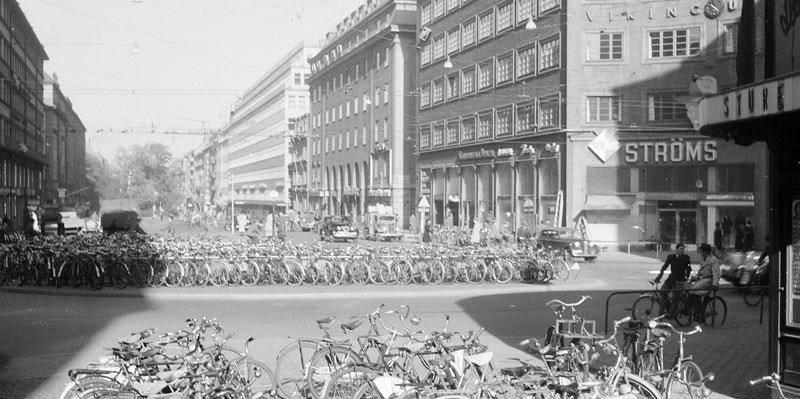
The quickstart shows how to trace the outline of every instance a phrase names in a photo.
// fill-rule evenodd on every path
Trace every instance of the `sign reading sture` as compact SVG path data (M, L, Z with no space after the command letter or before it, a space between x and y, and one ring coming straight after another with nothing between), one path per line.
M710 125L743 120L779 114L800 109L800 75L794 75L740 88L724 93L700 99L700 128Z

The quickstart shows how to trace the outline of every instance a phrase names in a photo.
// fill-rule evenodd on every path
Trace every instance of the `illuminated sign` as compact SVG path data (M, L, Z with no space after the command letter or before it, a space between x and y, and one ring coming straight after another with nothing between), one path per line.
M717 95L704 98L700 100L700 127L712 124L743 120L779 114L800 109L800 99L797 95L800 85L800 75L795 75L741 88Z
M717 142L712 140L706 141L688 141L654 142L625 143L625 161L629 163L683 163L716 162L718 155Z

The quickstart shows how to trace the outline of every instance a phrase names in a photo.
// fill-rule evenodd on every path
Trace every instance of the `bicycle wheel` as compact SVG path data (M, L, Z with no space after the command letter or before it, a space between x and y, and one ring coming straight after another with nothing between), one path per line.
M662 307L659 299L653 295L643 295L636 299L632 307L632 318L635 320L646 321L660 316L663 312L661 308Z
M241 284L245 286L252 286L258 283L261 279L261 273L258 264L253 261L244 259L237 262L237 266L241 269L242 275Z
M617 381L615 389L616 390L615 395L622 393L626 395L625 397L630 397L640 399L662 399L661 393L659 392L657 388L642 378L635 375L625 375Z
M399 284L406 285L410 284L412 282L414 275L413 271L413 267L408 259L397 259L392 265L396 279Z
M485 264L484 260L471 260L469 268L468 266L469 281L473 283L479 283L484 281L488 273L486 264Z
M355 284L362 285L367 284L370 280L370 270L369 266L366 262L360 261L355 261L349 264L347 268L347 273L349 277L349 280Z
M701 398L705 396L702 393L703 384L701 384L703 377L702 369L693 361L684 361L677 370L672 370L665 380L664 387L664 398Z
M390 274L389 268L384 261L378 259L374 259L369 262L370 273L369 277L371 284L385 284L384 277Z
M321 397L329 399L349 399L354 397L363 384L369 384L378 374L372 368L356 365L351 365L343 368L332 374L329 382L325 388Z
M249 357L245 357L236 361L236 366L243 375L248 386L248 389L252 397L265 398L270 398L275 396L277 388L273 371L265 364Z
M182 267L180 263L176 260L171 260L166 263L164 285L168 287L175 287L181 284L183 277L184 272Z
M694 319L694 305L688 302L692 299L690 298L686 298L682 299L678 298L673 298L673 310L675 321L679 326L686 327L690 325Z
M346 366L362 363L361 359L358 354L347 347L341 346L329 346L318 349L312 358L308 367L306 375L306 385L311 396L315 399L319 399L325 385L330 381L331 377L336 371L341 369Z
M725 323L727 316L727 305L723 298L716 296L709 299L705 304L703 314L704 320L703 318L703 323L712 327L719 325L720 326Z
M307 339L302 339L293 342L287 345L279 351L276 359L275 374L275 379L280 396L285 399L299 399L308 397L308 389L306 379L306 374L312 358L318 347L317 341Z
M553 273L555 278L564 281L568 280L570 276L570 267L564 259L560 258L554 258L549 261L553 267Z
M382 399L383 397L376 387L373 383L365 383L367 384L362 384L356 392L352 397L352 399ZM403 396L392 396L398 399L404 398L405 399L416 399L418 398L416 390L412 392L404 393Z
M513 266L509 261L503 260L496 260L492 266L492 271L491 275L492 281L502 284L507 284L513 279L514 275L514 270Z
M438 260L433 259L428 261L424 264L423 277L426 283L431 284L440 284L444 281L446 272L445 271L445 266Z
M754 307L759 305L763 299L766 294L766 290L760 287L754 288L749 285L743 288L743 299L746 305L750 307Z
M127 287L131 279L130 273L129 273L127 265L121 262L119 262L110 266L113 268L110 274L112 281L113 286L118 289L123 289Z
M284 262L280 260L271 260L270 263L270 268L271 272L270 275L270 279L272 284L287 284L289 280L289 270L286 266Z
M325 275L325 280L331 285L340 285L344 282L345 274L344 266L339 262L333 262L326 260L324 261L327 262L327 266L322 270Z

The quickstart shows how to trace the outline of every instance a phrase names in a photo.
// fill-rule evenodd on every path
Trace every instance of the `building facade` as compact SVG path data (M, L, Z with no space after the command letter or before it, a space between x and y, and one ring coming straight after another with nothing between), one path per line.
M542 223L557 223L559 192L564 193L566 160L563 154L565 137L566 57L562 41L566 36L565 11L558 0L476 1L433 0L420 2L418 43L419 51L418 141L419 155L417 163L420 196L428 200L433 223L472 226L475 220L515 229L524 224L530 227Z
M0 211L11 219L13 229L23 228L24 211L37 209L40 205L44 168L46 163L45 152L43 88L42 83L44 79L43 62L48 58L44 49L16 0L2 0L0 4L0 133L0 207Z
M767 169L764 146L742 151L723 141L707 140L696 133L685 105L694 94L690 89L694 76L727 88L735 82L736 36L740 11L735 3L726 3L720 13L707 12L697 1L649 2L632 1L606 2L543 0L491 0L477 1L433 0L420 3L419 24L419 193L430 201L433 223L469 226L476 219L514 231L523 225L585 225L591 239L614 243L632 241L686 242L692 244L711 241L716 222L731 224L728 240L734 246L736 223L750 220L762 234L766 227L763 175Z
M218 168L218 157L220 136L219 132L210 132L206 135L204 144L195 150L191 151L184 156L183 165L185 180L185 191L188 200L184 208L191 217L200 218L207 221L221 212L214 206L217 202L220 189L217 184Z
M309 200L309 181L310 177L309 168L309 149L308 145L310 133L311 119L310 114L304 114L290 121L289 129L290 137L288 152L289 160L288 170L289 180L289 192L290 208L300 212L306 213L310 211Z
M312 73L309 80L311 92L311 137L309 142L311 165L310 207L317 213L355 217L368 211L370 207L380 205L396 214L404 226L413 208L415 120L413 93L416 87L416 62L415 39L416 1L406 0L369 0L336 26L336 32L329 32L318 55L311 59Z
M762 243L767 227L767 189L763 178L767 173L766 147L758 144L745 150L723 140L711 140L698 134L691 120L697 118L696 113L688 114L686 103L700 94L704 86L731 87L736 83L736 60L740 7L737 2L725 2L720 10L704 7L704 3L685 0L668 2L627 1L608 5L570 2L567 17L571 31L565 44L569 51L566 65L567 83L567 136L566 155L568 159L566 218L569 225L583 217L587 222L591 238L609 242L642 241L696 244L713 241L715 227L719 222L725 236L724 247L737 247L736 234L748 220L755 227L757 243ZM764 69L762 49L756 53L757 68Z
M70 101L62 92L56 76L45 75L43 86L44 90L43 99L45 110L45 126L47 165L42 193L42 206L56 208L64 206L73 207L87 200L86 192L87 184L85 165L86 153L86 130L80 118L74 110Z
M318 50L300 43L261 77L239 100L232 111L230 121L222 134L219 161L222 165L218 179L220 187L232 187L220 190L217 203L221 209L229 209L232 199L236 213L243 213L256 218L262 218L274 208L278 212L285 212L289 206L288 153L290 134L290 125L295 118L309 112L309 92L307 82L309 71L308 59Z

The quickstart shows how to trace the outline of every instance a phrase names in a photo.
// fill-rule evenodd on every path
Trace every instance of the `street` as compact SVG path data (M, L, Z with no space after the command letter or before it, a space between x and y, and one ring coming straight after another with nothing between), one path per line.
M122 336L151 327L163 332L183 328L185 318L217 318L229 332L237 332L231 342L239 346L249 335L257 338L251 346L251 355L272 365L279 349L293 337L320 337L315 320L329 316L345 322L351 315L366 314L382 304L389 310L406 305L423 320L422 329L429 331L444 328L446 314L451 316L450 329L463 332L486 327L482 341L492 350L499 365L514 364L505 359L532 356L519 349L518 341L531 337L542 338L554 315L544 303L553 298L574 301L587 294L593 298L579 309L584 317L597 320L598 332L603 333L605 300L612 291L648 288L647 282L660 265L657 260L621 253L605 253L594 263L582 263L578 279L544 285L514 284L505 285L381 286L276 286L216 288L208 287L166 289L81 291L47 289L39 291L5 289L0 295L0 388L1 398L55 398L67 381L66 371L99 358ZM766 393L748 387L745 381L767 373L767 324L759 324L759 308L746 308L740 296L733 292L721 294L728 303L728 317L724 326L704 327L703 333L688 338L687 350L706 372L714 371L718 378L709 385L715 392L737 398L761 397ZM611 302L609 320L627 316L635 296L618 296ZM90 296L73 296L78 293Z

